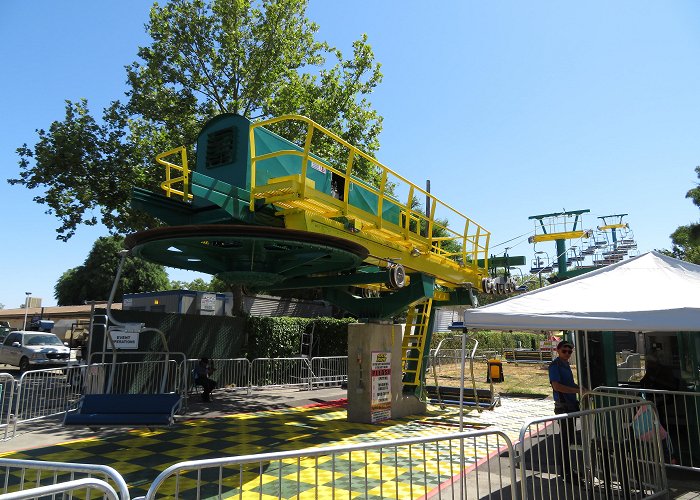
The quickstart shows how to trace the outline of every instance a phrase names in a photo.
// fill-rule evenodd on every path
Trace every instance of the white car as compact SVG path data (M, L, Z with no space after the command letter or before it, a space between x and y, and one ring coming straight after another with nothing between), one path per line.
M0 347L0 363L19 367L22 372L30 368L65 366L70 362L70 350L55 334L42 332L15 331L9 333Z

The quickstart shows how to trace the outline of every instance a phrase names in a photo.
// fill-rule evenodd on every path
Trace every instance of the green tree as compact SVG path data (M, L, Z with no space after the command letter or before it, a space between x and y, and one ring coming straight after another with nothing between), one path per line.
M190 290L216 292L223 292L228 291L232 288L233 284L225 281L215 276L208 282L201 278L197 278L190 282L173 280L169 283L169 289L175 290L179 289Z
M138 48L138 60L126 68L128 88L125 102L117 100L104 109L99 120L90 113L87 100L67 101L65 118L37 131L39 140L32 148L26 144L19 148L20 176L8 182L41 191L34 199L60 220L57 239L68 240L80 225L105 224L112 233L124 233L155 226L158 222L128 206L133 186L157 191L163 173L153 160L156 154L180 145L192 143L204 121L226 111L252 117L269 117L289 113L304 114L372 155L378 149L382 120L367 98L382 79L381 71L365 35L352 44L352 56L346 59L339 50L316 38L318 26L306 17L307 0L174 0L152 7L146 29L152 40L149 46ZM355 173L376 182L376 174L363 162ZM300 130L276 130L290 137Z
M670 235L672 242L672 248L663 252L673 257L697 264L700 264L700 223L685 225L679 227ZM686 193L686 198L690 198L696 206L700 207L700 182L698 185L690 190ZM695 171L700 180L700 166L696 166Z
M181 290L204 291L216 291L211 289L211 282L207 282L201 278L197 278L190 282L182 281L171 281L168 287L172 290Z
M120 259L118 253L123 247L123 237L119 236L100 237L94 244L83 265L65 271L54 287L54 296L60 306L82 304L87 300L108 300ZM168 285L167 274L162 266L144 261L139 258L130 256L126 258L122 271L122 276L115 295L115 301L121 301L124 293L133 293L166 289Z

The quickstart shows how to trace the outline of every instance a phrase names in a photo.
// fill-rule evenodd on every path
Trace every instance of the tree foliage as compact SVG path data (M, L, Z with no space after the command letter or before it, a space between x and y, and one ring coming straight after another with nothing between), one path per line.
M138 60L126 67L128 88L125 101L115 100L103 111L99 121L90 112L87 100L67 101L65 118L37 131L39 141L32 147L25 144L19 148L20 176L8 182L43 192L34 199L60 220L57 239L68 240L80 225L105 224L112 233L123 233L155 226L158 222L128 206L132 188L136 186L156 191L163 174L152 159L159 153L180 145L193 143L203 123L217 114L228 112L253 117L270 117L290 113L304 114L372 155L377 149L382 120L367 99L383 77L365 35L352 43L352 56L346 59L341 51L316 38L318 26L306 17L307 0L174 0L152 7L146 29L152 40L150 45L138 48ZM371 168L359 165L357 175L372 178ZM298 130L277 130L292 137Z
M695 223L678 227L670 236L672 241L672 246L671 250L663 251L668 255L700 265L700 223ZM686 198L690 198L696 206L700 207L700 182L698 185L691 189L686 194ZM700 180L700 165L694 169Z
M123 238L119 236L100 237L94 244L83 265L65 271L54 287L54 294L59 306L83 304L87 300L108 300L120 258L118 253L123 247ZM122 270L122 275L115 296L115 301L121 301L124 293L134 293L166 289L168 284L167 274L162 266L144 261L136 257L127 257Z
M169 281L169 289L174 290L186 290L210 292L223 292L230 291L232 284L224 281L215 276L208 282L201 278L197 278L190 282L178 280Z

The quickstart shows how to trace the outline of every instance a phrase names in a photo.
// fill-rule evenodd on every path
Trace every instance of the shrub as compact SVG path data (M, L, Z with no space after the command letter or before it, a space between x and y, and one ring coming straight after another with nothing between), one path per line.
M506 348L513 348L518 346L518 340L523 348L529 348L536 349L539 345L539 341L544 339L543 335L539 333L525 332L517 332L493 330L484 330L480 331L470 331L469 336L476 339L479 343L479 350L487 349L500 350ZM440 341L447 337L454 336L459 334L455 332L435 332L432 337L431 348L436 348ZM450 347L454 348L454 344Z
M314 345L313 356L347 356L347 336L348 324L356 321L352 319L273 317L249 317L247 325L248 339L248 359L271 357L294 357L300 355L302 332L310 333L314 321Z

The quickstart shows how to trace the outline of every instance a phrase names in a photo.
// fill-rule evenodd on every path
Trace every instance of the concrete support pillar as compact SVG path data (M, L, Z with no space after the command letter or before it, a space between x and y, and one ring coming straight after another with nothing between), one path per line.
M389 377L390 383L390 414L393 419L415 414L425 414L427 405L412 394L403 395L401 363L401 353L403 325L365 323L349 324L348 335L348 418L349 422L372 423L374 411L375 420L381 417L382 413L373 402L372 353L391 353L390 360L391 373ZM377 390L377 380L375 380L375 394Z

